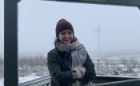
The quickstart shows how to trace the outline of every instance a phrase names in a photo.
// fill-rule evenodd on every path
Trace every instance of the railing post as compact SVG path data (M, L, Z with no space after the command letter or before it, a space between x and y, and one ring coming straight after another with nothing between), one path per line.
M17 64L18 64L17 60L18 56L17 38L18 33L17 28L17 0L4 0L4 86L18 86L18 68Z

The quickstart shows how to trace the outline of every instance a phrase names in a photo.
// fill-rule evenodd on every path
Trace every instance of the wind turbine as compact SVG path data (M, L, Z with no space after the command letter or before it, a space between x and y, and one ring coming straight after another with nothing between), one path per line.
M100 33L101 27L101 23L100 25L97 30L96 28L94 31L97 31L97 36L98 48L98 53L100 57L100 47L99 38L101 37Z

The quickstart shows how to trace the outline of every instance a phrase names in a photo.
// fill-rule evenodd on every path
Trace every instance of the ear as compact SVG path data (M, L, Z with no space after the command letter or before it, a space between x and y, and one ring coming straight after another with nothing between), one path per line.
M59 36L56 37L59 42Z

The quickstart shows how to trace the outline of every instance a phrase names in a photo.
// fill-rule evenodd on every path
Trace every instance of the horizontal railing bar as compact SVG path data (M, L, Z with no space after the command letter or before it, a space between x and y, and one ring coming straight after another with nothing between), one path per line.
M111 80L109 79L113 80L111 79L116 80L126 80L135 79L139 79L139 77L128 77L124 76L126 77L114 76L102 76L98 75L97 74L96 79L106 79Z
M118 81L105 83L97 84L97 86L140 86L140 79L135 79L131 80L128 80Z
M19 84L18 86L41 86L46 85L50 83L51 77L49 76L45 76L37 79L25 82Z
M96 4L109 5L115 5L128 6L136 6L136 7L140 6L140 0L42 0L45 1L51 1L64 2L69 2L82 3Z
M120 79L120 81L111 82L103 83L98 83L94 82L96 83L90 86L134 86L132 85L137 86L139 86L140 84L140 78L130 77L122 77L108 76L97 76L96 79L102 80L103 79L110 80L117 79L115 80ZM49 74L48 76L46 76L33 80L25 82L19 84L19 86L38 86L49 85L50 83L51 78Z

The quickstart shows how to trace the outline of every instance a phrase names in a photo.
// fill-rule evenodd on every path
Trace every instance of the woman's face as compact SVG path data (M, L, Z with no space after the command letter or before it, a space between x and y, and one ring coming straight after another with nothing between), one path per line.
M70 44L73 39L73 32L70 30L64 30L60 32L58 36L60 41L65 44Z

